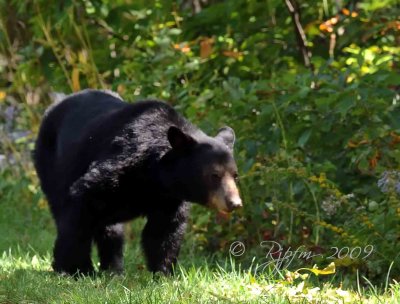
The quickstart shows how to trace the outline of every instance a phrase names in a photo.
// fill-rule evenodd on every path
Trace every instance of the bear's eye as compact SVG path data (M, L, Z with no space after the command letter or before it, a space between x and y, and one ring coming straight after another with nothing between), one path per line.
M233 177L236 182L237 182L239 181L239 177L237 172L235 172L234 174L233 172Z
M221 178L220 174L216 172L215 172L211 174L212 179L215 181L219 181Z

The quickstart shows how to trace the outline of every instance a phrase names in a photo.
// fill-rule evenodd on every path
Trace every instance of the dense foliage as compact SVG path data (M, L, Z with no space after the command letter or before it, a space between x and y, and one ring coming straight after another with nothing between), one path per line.
M327 264L334 260L341 274L359 273L376 280L386 277L391 266L390 278L400 279L400 123L400 7L396 0L348 1L276 1L239 0L231 1L106 1L0 0L0 165L3 177L29 180L26 205L33 208L46 208L28 157L43 111L61 92L67 93L88 87L113 89L130 101L151 97L165 99L211 135L224 123L234 128L237 134L236 152L241 174L240 187L246 207L227 219L194 207L191 228L188 233L200 250L227 254L232 241L241 240L250 250L237 259L243 263L251 262L253 256L264 257L266 250L258 246L261 241L277 241L286 249L305 245L304 250L324 255L307 261L295 260L300 264ZM6 192L0 179L0 196Z

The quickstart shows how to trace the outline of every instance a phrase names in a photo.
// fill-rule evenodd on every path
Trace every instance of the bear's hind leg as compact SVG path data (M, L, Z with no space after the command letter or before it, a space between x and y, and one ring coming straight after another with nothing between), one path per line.
M109 270L113 272L118 274L123 272L123 255L124 233L123 223L117 223L119 224L110 225L102 228L97 231L95 235L95 241L98 248L98 252L100 260L100 270Z

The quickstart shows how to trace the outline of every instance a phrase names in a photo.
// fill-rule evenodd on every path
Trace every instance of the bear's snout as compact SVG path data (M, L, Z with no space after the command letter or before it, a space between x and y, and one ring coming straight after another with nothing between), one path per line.
M242 201L240 197L236 197L232 198L227 197L225 200L226 200L226 206L229 212L233 211L235 209L241 208L242 206Z
M220 187L214 192L210 195L209 204L212 207L220 211L226 212L230 212L241 207L242 207L242 201L240 197L238 189L235 182L234 178L228 174L225 174L222 180Z

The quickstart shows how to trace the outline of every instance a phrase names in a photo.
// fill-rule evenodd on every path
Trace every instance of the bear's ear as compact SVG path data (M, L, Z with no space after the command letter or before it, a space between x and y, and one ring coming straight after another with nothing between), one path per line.
M183 150L192 147L196 142L191 136L185 133L180 129L178 127L172 126L168 129L168 135L167 133L168 140L174 150Z
M217 135L216 135L215 139L222 142L231 150L233 150L233 148L235 140L235 134L233 129L227 126L225 126L219 130Z

